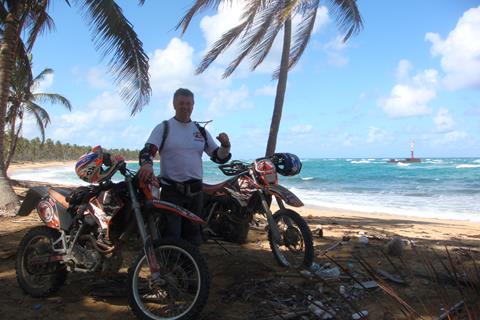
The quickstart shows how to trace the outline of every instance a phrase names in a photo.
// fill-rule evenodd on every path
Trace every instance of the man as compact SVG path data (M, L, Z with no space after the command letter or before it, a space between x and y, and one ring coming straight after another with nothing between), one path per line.
M231 158L229 136L222 132L215 138L221 143L220 148L208 132L191 119L194 103L194 94L188 89L180 88L174 93L173 102L175 113L174 117L157 125L152 132L139 156L140 167L139 172L139 178L144 181L150 180L155 184L159 183L153 172L153 159L158 150L160 157L160 182L162 186L161 199L178 205L187 209L203 218L202 211L203 200L202 189L203 168L202 163L202 155L205 151L215 163L225 163ZM177 238L182 237L196 245L200 245L202 241L199 226L187 221L182 221L181 217L169 213L165 214L167 221L167 229L164 236Z

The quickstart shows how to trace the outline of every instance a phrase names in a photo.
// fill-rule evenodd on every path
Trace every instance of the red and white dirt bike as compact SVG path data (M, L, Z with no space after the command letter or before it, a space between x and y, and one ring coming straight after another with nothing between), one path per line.
M16 269L18 283L25 292L35 297L43 297L55 293L65 281L69 272L90 272L99 275L119 271L122 261L122 248L135 233L139 236L143 245L143 249L130 267L128 273L128 293L130 306L137 317L144 319L196 319L206 302L209 294L210 278L206 262L197 248L182 240L174 239L162 239L158 231L163 217L160 211L178 215L195 223L205 223L202 219L190 212L175 205L157 199L158 189L139 182L134 172L127 169L125 162L120 158L112 175L118 170L125 178L123 182L113 183L110 176L102 184L76 188L73 192L64 189L41 187L34 187L29 190L18 213L22 216L28 215L35 208L45 225L36 227L28 231L21 241L17 252ZM95 220L104 218L106 214L111 216L108 229L111 246L97 243L98 227ZM107 154L104 163L111 159Z
M258 159L251 163L246 163L236 160L218 167L226 175L233 177L221 183L214 185L203 184L204 200L204 213L207 226L203 228L205 237L220 238L231 242L242 243L246 241L249 227L255 213L259 213L266 216L268 224L268 238L271 249L277 261L281 266L290 267L310 267L314 257L314 251L311 231L306 222L298 213L285 207L284 202L290 206L297 207L303 206L302 201L294 194L286 188L278 184L277 172L286 175L294 175L300 173L301 163L297 156L290 154L276 154L271 157ZM276 198L279 208L277 212L271 213L270 204L272 198ZM285 159L295 162L294 164L295 170L284 168Z

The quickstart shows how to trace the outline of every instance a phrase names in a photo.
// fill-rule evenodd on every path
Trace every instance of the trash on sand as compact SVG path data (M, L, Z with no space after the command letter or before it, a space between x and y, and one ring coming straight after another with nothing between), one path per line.
M307 278L312 278L313 276L311 272L307 270L302 270L301 269L300 274L303 276Z
M396 236L395 236L385 245L386 253L392 256L399 256L403 254L404 247L405 245L403 241L400 237Z
M378 287L378 283L372 280L370 281L365 281L360 283L356 283L354 284L354 288L361 289L369 289Z
M378 268L376 270L379 275L380 275L384 278L399 284L405 284L405 281L398 275L394 275L382 269Z
M358 242L362 244L368 244L369 240L368 239L365 235L361 235L358 239Z
M322 315L324 312L323 308L323 304L322 302L317 300L318 301L315 301L311 304L308 307L308 308L313 314L317 316L317 317Z
M326 269L322 269L315 272L315 275L324 279L331 279L338 278L340 275L340 270L338 267L334 267L332 268Z
M364 310L359 312L358 312L354 314L352 314L352 319L354 320L358 320L366 318L368 315L368 311Z

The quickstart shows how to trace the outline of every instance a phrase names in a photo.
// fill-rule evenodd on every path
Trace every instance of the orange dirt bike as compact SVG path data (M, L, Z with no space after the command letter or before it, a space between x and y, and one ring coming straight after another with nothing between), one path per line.
M301 163L296 155L285 153L275 154L271 157L258 159L251 163L246 163L236 160L218 167L226 175L233 177L221 183L214 185L203 184L204 202L204 217L208 225L202 229L205 237L218 238L232 242L241 243L246 241L247 235L255 213L260 213L266 216L268 224L268 238L271 249L277 261L281 266L290 267L310 267L314 257L314 251L311 231L306 222L298 213L285 207L284 202L290 206L297 207L303 206L302 201L290 191L278 183L277 173L289 176L298 174L301 169ZM278 212L272 213L270 207L272 198L276 198L279 208Z
M100 275L118 271L122 263L122 247L136 235L141 239L143 249L128 270L128 293L130 306L137 317L144 319L175 319L179 320L196 319L206 303L209 294L210 278L206 262L197 248L182 240L176 239L163 239L158 231L164 219L163 214L176 214L195 223L205 223L202 219L190 212L175 205L157 199L158 191L155 187L139 182L134 172L127 169L125 161L117 158L116 167L105 181L99 184L79 187L72 191L56 188L34 187L29 190L17 215L26 216L35 208L45 225L32 228L21 240L16 256L16 272L19 285L27 293L35 297L43 297L55 293L65 281L69 272L89 272ZM110 215L108 224L109 244L98 243L98 220ZM118 170L125 178L123 182L113 183L110 178ZM108 154L103 160L106 165L110 158Z

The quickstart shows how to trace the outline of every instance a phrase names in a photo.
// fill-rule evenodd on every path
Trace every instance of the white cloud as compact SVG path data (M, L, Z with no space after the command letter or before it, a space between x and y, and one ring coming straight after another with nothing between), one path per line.
M276 94L276 85L274 84L270 85L266 85L261 88L260 88L255 91L255 95L260 96L275 96Z
M293 134L298 135L305 135L311 133L313 129L313 126L309 124L300 124L302 125L297 125L290 128L290 132Z
M386 140L387 139L387 135L386 131L376 127L370 126L369 129L368 133L368 137L366 141L368 143L373 143L382 142Z
M397 82L404 82L408 81L408 79L410 72L412 68L412 64L407 60L403 59L399 61L396 72L396 76Z
M86 75L86 79L88 84L92 87L98 89L107 89L112 87L111 83L109 82L105 76L106 74L105 70L101 67L100 66L96 66L89 69Z
M480 40L480 6L466 11L459 20L454 30L450 32L446 39L442 39L438 33L427 33L425 39L432 43L431 52L432 56L441 56L441 65L445 74L444 82L447 88L453 90L463 88L480 88Z
M213 118L230 113L237 110L253 108L253 105L248 101L249 93L248 88L244 85L236 90L226 89L220 91L212 98L210 103L206 110L201 113L207 118Z
M328 59L328 64L337 67L341 67L347 65L349 61L347 57L342 53L347 47L347 43L344 42L342 36L337 36L337 37L324 45L324 49L327 55Z
M442 137L432 142L435 144L440 145L444 145L467 140L469 136L466 132L462 131L451 131L442 135Z
M438 72L432 69L428 69L410 78L409 73L411 66L407 60L401 60L397 66L396 75L398 83L392 89L389 97L379 102L385 112L392 118L425 115L431 113L431 108L427 104L436 97L436 90L438 79Z
M125 105L117 94L110 92L104 92L87 104L86 108L78 109L74 112L61 115L52 120L54 126L52 127L54 140L69 141L81 139L83 144L105 144L109 146L115 144L119 133L118 128L124 126L125 122L129 120L129 110Z
M224 89L230 85L231 81L222 79L221 75L222 71L216 67L210 68L201 75L195 75L194 56L194 49L188 43L177 38L172 38L165 49L156 49L150 60L150 65L151 85L153 94L156 98L171 101L173 93L178 87L185 87L190 89L196 94L202 94L206 96L214 96L218 90Z
M449 112L448 109L444 108L440 108L437 113L433 120L436 126L436 131L439 132L446 132L451 131L455 124L455 122Z

